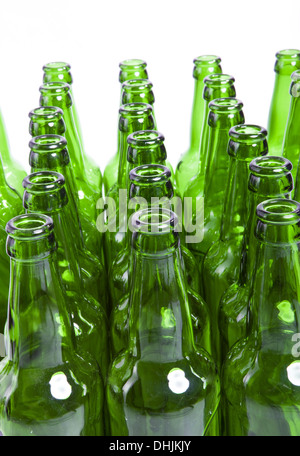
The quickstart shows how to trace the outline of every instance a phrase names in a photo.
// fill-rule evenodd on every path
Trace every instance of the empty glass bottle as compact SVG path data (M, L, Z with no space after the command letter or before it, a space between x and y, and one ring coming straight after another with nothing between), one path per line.
M0 155L0 359L5 355L3 340L4 329L7 313L7 308L9 285L9 280L10 270L9 259L6 253L6 240L7 236L5 231L5 227L9 220L15 216L23 213L22 199L18 193L8 185Z
M128 147L127 138L132 132L143 130L154 130L154 120L152 114L152 106L145 103L129 103L120 107L119 112L118 147L119 153L119 162L117 182L112 186L107 194L108 209L104 235L104 248L106 264L108 271L110 268L113 260L124 246L125 234L127 230L127 197L128 177L129 171L128 167L127 152Z
M171 181L171 172L166 166L153 164L139 166L130 171L129 210L129 226L131 226L130 219L137 210L153 207L162 207L171 210L176 206L176 201L173 200L174 196L173 187ZM131 256L131 231L128 231L126 237L127 248L124 248L113 263L109 276L114 304L112 310L110 328L112 353L115 355L127 346L128 340L128 330L129 316L128 311L129 299L131 268L130 260ZM199 280L198 267L193 256L186 248L181 246L182 262L182 268L184 272L187 283L187 289L188 299L194 333L195 344L211 352L211 330L208 312L206 304L198 293L199 287Z
M86 291L81 271L74 246L69 231L69 227L72 222L68 208L68 198L65 186L65 180L61 173L46 171L29 174L23 181L24 190L23 203L26 213L38 213L47 215L52 218L54 225L54 232L57 244L58 273L61 280L69 311L77 340L77 349L90 353L96 361L105 383L109 360L108 339L108 323L106 313L106 303L99 302Z
M96 225L97 213L96 205L102 194L101 189L97 183L90 178L86 171L83 151L77 131L72 108L73 102L69 84L62 82L51 82L43 84L40 88L40 105L45 107L50 106L57 106L63 110L63 115L66 127L65 137L67 141L71 164L74 173L78 195L79 209L89 220Z
M93 241L93 231L87 223L81 223L83 219L79 213L77 205L77 196L73 171L70 165L70 157L68 151L66 139L62 136L56 135L43 135L32 138L29 144L30 149L29 160L29 164L31 168L31 173L43 171L53 171L58 172L64 176L68 199L68 203L70 215L69 231L78 259L86 289L98 301L107 303L106 278L106 272L98 256L95 255L96 248L92 252L86 247L89 245L96 245Z
M57 274L56 248L52 219L42 214L24 214L11 219L7 225L7 250L11 265L9 302L6 337L7 356L0 362L0 428L3 436L92 436L103 435L104 424L103 415L104 390L102 380L97 367L86 353L83 357L76 352L76 342L59 278Z
M218 73L222 73L221 62L220 56L212 55L202 55L194 59L193 63L194 63L193 75L194 79L194 94L191 119L190 134L190 144L189 148L181 157L176 169L175 173L176 187L179 195L182 197L186 186L194 175L199 162L199 153L201 142L202 130L205 120L204 116L205 104L203 97L204 81L205 77L211 74Z
M194 206L191 214L189 214L190 220L184 215L184 230L191 234L195 232L195 239L187 245L194 255L199 264L201 278L203 258L213 243L217 241L219 237L226 190L224 183L227 182L229 163L229 155L227 152L230 128L244 123L243 103L235 97L215 99L209 103L209 114L208 118L209 128L208 153L207 167L205 175L204 188L200 181L199 190L199 195L192 195L193 200L204 198L204 207L202 211L198 213ZM197 230L201 229L201 233L197 235ZM185 197L189 196L187 192Z
M296 183L297 171L298 163L300 155L300 137L299 130L297 126L300 120L300 105L299 101L300 93L300 70L297 70L291 74L290 95L290 104L286 126L283 141L282 155L286 158L291 162L293 166L292 173L294 181Z
M122 61L119 65L120 71L119 70L120 93L120 107L123 103L122 101L123 95L123 91L122 86L125 81L140 79L144 80L148 79L147 64L144 60L138 59L127 59ZM107 164L104 170L103 177L103 181L105 196L113 185L114 185L118 178L119 151L117 146L117 151L112 157Z
M276 59L274 68L275 78L272 97L269 110L267 127L268 137L269 151L271 155L282 156L282 151L283 141L290 105L290 97L289 92L291 81L291 75L295 70L300 69L300 50L294 49L285 49L276 53Z
M291 199L291 195L293 190L292 165L288 160L282 157L272 156L267 156L256 158L250 163L249 168L250 172L248 184L248 217L246 226L243 237L241 257L238 280L233 283L223 294L220 302L218 319L220 335L220 347L221 365L222 365L229 350L237 341L246 335L246 321L247 311L250 289L251 278L253 274L256 255L256 249L257 245L255 236L256 212L257 205L268 199L275 198L286 198Z
M256 252L256 258L251 287L248 309L246 337L237 342L231 349L225 362L222 379L223 409L225 414L226 436L300 436L299 387L299 356L300 270L299 258L300 220L300 203L283 198L264 201L257 206L256 236L258 245Z
M247 221L249 210L247 202L248 190L249 164L255 157L263 156L268 153L267 132L264 128L256 125L243 124L232 127L229 131L229 138L227 151L229 156L228 176L225 191L226 195L222 214L219 233L215 232L215 239L211 248L207 251L203 263L202 279L204 292L203 296L209 308L212 324L213 350L214 358L220 366L220 351L218 319L219 305L222 294L238 277L242 247L242 241Z
M214 363L208 353L195 347L185 279L182 271L178 233L176 233L176 215L171 211L162 209L156 213L152 209L136 212L132 218L133 233L132 246L133 275L131 283L129 329L129 342L127 348L113 360L108 379L107 400L112 435L165 436L203 435L207 434L218 435L219 380Z
M183 193L183 197L190 197L190 198L203 196L204 190L204 182L207 165L208 156L209 148L208 150L209 130L210 128L208 123L209 109L209 103L212 101L221 97L223 98L234 97L236 96L236 92L234 84L235 80L233 76L221 73L216 73L205 77L204 82L203 97L204 103L203 120L199 153L195 158L195 162L191 166L194 170L193 177L188 180ZM197 171L195 173L195 167Z
M43 66L43 83L54 82L66 82L70 87L70 91L72 98L72 108L73 116L80 143L84 161L84 165L87 176L90 183L94 183L96 189L102 189L102 175L99 167L92 158L85 153L85 149L83 139L82 131L77 109L74 99L73 78L71 71L71 65L66 62L49 62Z

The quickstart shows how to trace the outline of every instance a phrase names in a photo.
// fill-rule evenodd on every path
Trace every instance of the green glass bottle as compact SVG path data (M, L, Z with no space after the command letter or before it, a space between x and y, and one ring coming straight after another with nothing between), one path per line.
M177 202L173 200L174 196L174 192L171 180L171 172L167 167L162 165L151 164L149 165L142 165L130 171L129 210L129 226L132 226L130 221L136 210L146 209L152 207L161 207L172 211ZM111 290L114 303L111 315L110 324L111 344L112 354L115 355L127 346L128 340L128 326L129 322L128 313L130 282L130 277L132 273L130 261L131 255L131 231L127 231L127 245L113 263L109 277ZM200 347L205 348L210 354L211 350L211 329L208 311L206 304L198 293L199 285L198 286L199 279L198 268L194 258L189 251L181 245L182 267L187 284L187 289L188 299L192 322L195 344Z
M296 183L297 174L297 170L300 153L300 149L299 142L300 137L297 125L300 120L300 105L299 101L300 93L300 70L297 70L291 74L290 95L290 104L286 126L283 140L282 155L286 158L291 162L293 166L292 173L294 181Z
M238 280L228 287L220 301L218 319L220 335L220 345L221 365L222 365L228 352L237 341L246 335L246 320L251 280L253 273L256 255L257 242L254 234L256 221L256 211L257 205L268 199L275 198L284 198L291 199L291 195L293 190L292 163L283 157L271 156L267 156L256 158L250 163L249 168L250 172L248 184L248 217L246 226L243 237L241 257Z
M22 197L23 191L22 183L23 179L26 175L26 172L17 160L14 159L11 153L8 136L3 116L0 110L0 155L5 178L9 186L18 193L20 197Z
M97 213L96 205L102 194L101 188L92 181L86 171L83 151L77 131L72 109L73 101L69 84L62 82L50 82L43 84L40 88L40 105L45 107L50 106L56 106L62 109L66 128L65 137L67 141L71 164L75 177L79 203L79 210L96 225Z
M300 272L299 256L300 244L300 203L283 198L265 201L257 206L256 238L258 244L249 300L247 322L246 337L237 342L230 351L224 365L222 380L222 397L226 428L225 433L229 436L300 436L299 387L299 354Z
M87 228L88 224L82 224L82 218L79 213L77 205L77 193L74 189L74 177L72 168L70 165L70 157L68 151L66 139L62 136L56 135L43 135L32 138L29 144L30 151L29 158L29 164L31 168L31 173L43 171L51 171L58 172L64 176L68 199L69 219L69 231L78 259L86 289L96 300L107 304L106 277L106 271L98 257L86 247L93 243L92 239L89 242L89 236L93 236L92 230Z
M29 125L29 132L33 139L36 137L47 135L54 135L65 136L66 130L66 126L63 115L62 109L55 107L47 107L39 107L34 109L29 112L29 116L30 120ZM86 214L80 212L79 214L82 230L84 235L84 239L87 249L94 253L104 265L103 241L102 235L98 230L94 221L90 220ZM78 198L78 191L76 178L72 169L72 176L69 176L68 180L72 180L72 190L76 203L78 209L80 205L80 194Z
M118 176L117 181L110 189L106 196L108 208L107 212L107 220L104 229L104 249L106 266L109 271L113 260L124 247L125 238L125 234L127 230L127 199L128 177L129 173L127 155L128 144L127 139L130 134L136 131L150 130L154 130L154 120L152 114L152 106L145 103L129 103L120 107L119 112L119 122L118 139L119 161Z
M68 203L68 198L65 186L65 179L60 173L45 171L28 175L23 182L24 191L23 204L26 213L37 213L44 214L52 218L54 225L54 233L57 244L57 251L58 273L61 280L69 311L77 340L77 348L89 353L96 361L105 382L109 361L108 338L108 324L105 306L90 295L85 289L81 271L69 232L70 219L67 207Z
M66 82L70 87L70 91L72 98L72 108L73 116L80 143L83 156L85 170L88 177L89 183L93 183L96 189L102 189L102 175L101 171L99 167L92 158L85 153L85 149L80 121L74 98L73 77L71 70L71 65L66 62L49 62L43 66L43 83L54 82Z
M290 97L289 92L291 81L291 75L295 70L300 69L300 50L294 49L285 49L276 53L276 59L274 68L275 78L272 96L269 110L267 126L268 136L269 151L271 155L281 156L282 152L283 140L290 107Z
M216 73L205 77L204 82L203 97L204 103L203 120L199 153L195 158L195 160L191 167L196 168L196 172L194 171L193 177L189 179L182 195L183 199L185 196L199 198L204 192L204 180L207 167L208 153L209 127L208 123L209 109L209 103L214 100L220 98L236 97L236 90L234 85L235 81L234 77L230 75L221 73Z
M132 218L133 234L132 246L133 276L131 281L129 329L129 342L127 348L114 359L109 373L107 389L107 400L112 436L151 436L218 435L219 380L214 363L208 353L195 347L185 279L181 266L179 239L176 229L176 215L171 211L162 209L157 212L150 209L136 212Z
M103 416L104 388L98 369L86 353L84 357L76 352L76 341L72 325L67 312L67 306L57 271L56 248L52 219L42 214L24 214L11 219L7 225L7 250L11 265L9 302L6 337L7 356L0 362L0 428L3 436L94 436L103 435L104 425Z
M188 248L194 255L199 264L200 272L200 278L202 273L202 265L204 257L213 243L218 240L221 226L221 221L226 191L225 184L227 180L229 164L229 155L227 151L229 136L229 129L236 125L244 124L243 103L235 97L215 99L209 103L209 114L208 118L209 128L208 151L207 169L205 175L204 188L199 182L199 195L191 195L193 206L188 218L184 215L184 229L190 237L188 240ZM204 203L204 209L198 212L195 208L194 201L201 200L201 197ZM189 193L185 193L185 198L189 197ZM202 231L199 233L199 225Z
M222 73L221 62L220 56L212 55L202 55L194 59L193 77L194 79L194 91L190 130L190 145L187 151L181 156L175 171L175 178L176 188L180 196L182 197L186 186L195 174L196 168L199 162L199 152L201 144L202 130L205 123L205 102L203 98L204 82L205 77L212 74Z
M140 79L144 80L148 79L147 63L143 60L139 59L127 59L120 62L119 66L120 70L119 72L120 92L120 106L125 103L122 102L123 94L122 84L126 81ZM117 150L109 161L105 167L103 175L103 183L105 195L107 194L110 189L116 182L118 178L119 151L117 146Z
M224 186L226 195L222 214L219 233L215 232L215 239L211 247L207 252L204 259L202 274L204 297L210 311L212 325L213 345L213 356L220 367L221 363L218 317L220 299L227 288L237 280L239 271L243 236L246 226L249 210L247 198L248 192L249 164L255 157L264 156L268 153L267 132L264 128L256 125L244 124L232 127L229 131L229 138L227 151L229 156L229 162L227 182ZM204 204L209 204L205 200Z
M9 259L6 253L6 239L7 237L5 227L9 220L15 216L23 213L22 199L18 193L7 184L4 168L2 165L1 155L0 157L0 359L4 356L5 352L3 342L4 327L6 322L7 312L8 293L9 289L10 271Z

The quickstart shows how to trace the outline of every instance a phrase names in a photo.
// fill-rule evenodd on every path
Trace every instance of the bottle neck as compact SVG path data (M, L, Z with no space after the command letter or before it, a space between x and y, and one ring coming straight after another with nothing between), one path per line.
M178 248L173 248L163 254L147 254L133 250L133 275L131 284L130 313L129 322L130 328L129 332L130 348L136 357L158 362L169 362L181 359L191 353L194 348L191 320L188 308L188 298L185 285L185 281L181 267L181 256ZM147 250L155 252L157 247L154 240L152 248L148 243Z
M27 262L11 259L11 264L9 296L9 308L7 326L9 336L8 353L8 358L21 367L32 368L49 368L63 364L66 352L73 340L73 334L69 317L67 313L59 279L56 270L56 263L51 256L36 262Z
M298 130L297 125L300 121L300 81L292 82L290 90L291 96L289 109L288 118L285 130L282 153L283 157L287 158L293 164L293 168L292 172L294 180L296 180L297 168L299 159L300 151L300 147L298 139L299 134Z

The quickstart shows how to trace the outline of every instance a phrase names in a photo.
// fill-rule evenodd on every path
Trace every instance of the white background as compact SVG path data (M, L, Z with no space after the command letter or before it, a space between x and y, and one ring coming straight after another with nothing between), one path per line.
M71 64L74 83L74 98L79 114L86 152L95 159L103 170L110 157L115 153L117 142L117 124L120 90L118 78L120 60L131 58L138 58L146 60L156 99L155 112L159 129L165 136L169 159L175 167L181 153L185 151L189 144L191 111L194 86L192 75L194 58L202 54L218 54L222 59L223 72L233 75L236 80L237 97L243 101L246 122L266 126L274 79L275 52L284 48L300 48L300 0L286 0L222 0L201 1L191 0L138 0L0 0L0 47L1 53L0 82L0 106L6 125L12 154L28 171L29 111L39 105L39 87L42 82L42 65L51 61L65 61Z

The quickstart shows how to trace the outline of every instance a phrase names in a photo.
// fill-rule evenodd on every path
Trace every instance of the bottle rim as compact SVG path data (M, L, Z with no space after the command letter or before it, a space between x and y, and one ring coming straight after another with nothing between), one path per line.
M204 54L205 55L201 55L193 59L193 63L197 66L207 66L213 64L217 64L221 63L221 59L220 57L216 55Z
M6 225L6 231L8 235L14 239L25 241L27 240L31 241L34 239L39 239L47 237L52 233L54 228L53 219L49 216L43 214L37 213L32 213L28 214L22 214L15 217L10 220Z
M129 175L129 180L132 182L152 183L165 182L170 180L171 176L171 172L169 168L163 165L159 164L148 164L144 165L141 165L130 170Z
M49 82L45 82L39 87L39 91L42 93L53 92L51 93L59 94L63 93L65 94L69 93L71 88L70 84L67 83L62 81L51 81Z
M165 138L163 134L156 130L141 130L132 133L128 135L127 139L127 143L137 148L139 147L142 148L147 148L150 146L156 146L161 144L164 142Z
M162 207L151 206L150 208L141 209L133 214L131 221L133 231L138 233L142 233L146 235L160 235L168 233L173 232L178 224L178 218L176 214L172 211L166 208Z
M65 184L65 180L64 176L60 173L53 171L40 171L38 172L32 173L28 175L24 178L22 183L25 190L29 191L30 193L39 194L39 193L52 192L61 189Z
M300 222L300 203L296 201L288 199L282 198L275 198L264 201L257 206L256 212L258 219L262 222L266 224L290 225L299 224Z
M53 106L40 106L36 108L35 108L29 112L29 118L37 121L41 119L45 119L50 120L55 118L59 118L59 119L63 117L63 111L61 108Z
M119 64L119 67L122 69L128 69L128 68L132 69L136 69L145 68L147 65L146 61L142 59L124 59L126 60L122 60Z
M61 150L67 147L67 141L65 137L58 135L52 134L48 134L46 135L42 135L36 136L31 139L29 143L29 148L32 150L39 151L43 152L41 151Z
M235 82L235 78L232 76L228 74L220 73L214 73L205 77L203 81L206 86L209 87L218 87L226 85L233 85Z
M256 142L265 140L267 137L267 130L263 127L253 124L240 124L234 126L230 128L229 133L229 137L232 138L236 142L256 143Z
M284 49L277 52L276 51L275 57L276 55L277 60L289 60L287 61L294 60L300 60L300 50L298 49L291 49L287 48L289 49Z
M295 70L291 75L291 80L294 81L299 81L300 79L300 70L298 69L299 70Z
M213 100L209 103L209 108L212 112L221 114L225 114L229 112L237 112L242 110L243 106L243 102L238 99L234 97L222 98L224 97L220 98L217 98Z
M259 176L271 176L273 175L277 177L283 175L289 174L292 170L293 166L289 160L284 157L280 156L273 156L267 155L265 156L257 157L251 161L249 165L250 173Z
M132 92L137 93L142 92L145 90L151 91L153 87L153 83L150 81L146 79L131 79L124 81L122 84L122 89L126 92Z
M139 117L144 115L148 115L152 113L153 109L151 105L147 103L137 102L133 103L127 103L120 106L119 110L119 114L123 117L129 118L132 117Z
M69 63L62 61L56 61L52 62L49 62L45 64L44 64L42 68L44 72L54 72L52 71L59 72L63 72L67 71L68 73L71 69L71 65Z

